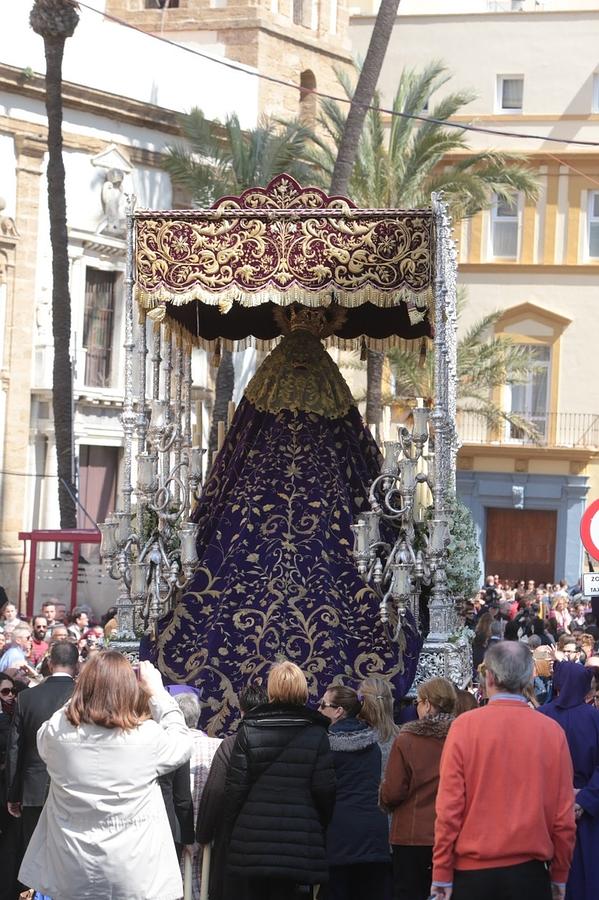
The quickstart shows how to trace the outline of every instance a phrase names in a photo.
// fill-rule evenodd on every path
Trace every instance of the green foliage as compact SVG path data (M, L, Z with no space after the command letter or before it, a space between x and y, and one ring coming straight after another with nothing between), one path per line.
M305 161L305 145L310 132L298 122L278 124L264 118L255 129L243 130L236 115L228 116L223 124L208 121L200 109L194 108L189 114L179 119L186 141L169 148L164 165L175 183L188 189L195 205L206 207L222 196L239 193L246 188L266 185L275 175L285 172L306 183L311 181L309 164Z
M393 116L387 131L382 113L372 109L368 112L350 182L349 196L360 206L382 208L416 208L430 205L430 192L442 190L455 218L471 215L492 203L494 195L510 201L520 192L530 199L538 195L538 184L524 158L491 150L474 152L468 148L466 131L445 127L442 123L462 112L462 108L476 97L469 90L443 94L427 113L422 112L432 95L438 94L451 78L448 70L437 60L421 70L403 69L393 102L393 111L418 116L428 116L439 121L433 122ZM309 154L318 182L326 187L330 181L347 111L334 101L322 100ZM345 73L337 72L337 77L349 100L353 93L352 82ZM381 105L378 93L373 100L374 107Z
M454 601L461 601L466 600L474 596L479 588L482 575L480 566L479 545L475 527L470 511L455 495L448 498L447 507L451 539L448 551L447 568L448 592Z
M493 401L493 390L508 384L525 383L537 366L534 354L527 346L516 343L507 336L493 336L493 328L502 315L501 311L496 311L478 319L458 341L457 354L457 408L479 414L493 429L506 422L520 429L533 440L539 436L533 424L521 416L503 409ZM434 392L434 356L429 352L423 363L417 352L400 347L390 349L387 354L395 379L396 395L404 399L422 397L427 405L432 405ZM464 304L463 294L458 307L458 317Z

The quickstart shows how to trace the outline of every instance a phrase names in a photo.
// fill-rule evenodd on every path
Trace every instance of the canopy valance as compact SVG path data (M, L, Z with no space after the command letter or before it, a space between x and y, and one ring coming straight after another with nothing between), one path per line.
M431 333L428 318L433 286L434 235L432 210L361 210L345 197L330 197L317 188L303 188L288 175L279 175L265 188L250 188L237 197L223 197L210 209L182 211L143 211L135 213L135 286L138 303L156 320L172 320L201 345L221 339L247 345L249 339L265 349L280 333L272 307L298 302L309 307L337 304L347 309L342 325L328 341L342 347L354 346L364 338L369 346L384 347L403 339L414 339Z

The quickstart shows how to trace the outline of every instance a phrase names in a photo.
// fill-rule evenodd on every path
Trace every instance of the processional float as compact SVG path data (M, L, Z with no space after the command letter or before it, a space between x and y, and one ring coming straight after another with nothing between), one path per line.
M287 331L296 336L261 379L251 383L248 398L274 422L290 424L288 397L269 408L272 377L288 364L300 372L314 334L330 347L364 352L433 338L435 365L435 406L411 410L411 428L399 425L397 440L384 443L384 458L370 472L365 498L354 497L336 514L353 544L347 552L361 579L360 608L397 656L416 632L419 660L415 683L436 673L463 684L470 675L469 643L459 635L454 599L448 593L446 560L449 537L448 501L455 490L456 278L456 252L446 205L434 194L430 210L358 210L351 201L301 186L284 174L267 185L219 201L210 209L186 211L129 211L127 238L124 447L121 507L102 526L101 554L110 576L119 580L117 647L132 657L139 653L140 637L171 680L196 682L218 667L218 655L234 654L230 630L196 655L189 621L208 608L213 623L219 615L220 589L209 591L212 568L198 588L199 571L211 569L202 559L205 543L219 535L214 509L221 503L224 482L246 466L238 447L256 426L244 411L212 465L201 442L200 411L193 402L192 353L197 346L213 353L250 347L270 351ZM302 664L307 644L326 641L327 622L336 641L355 625L346 605L315 616L308 583L301 570L302 538L278 537L297 572L294 587L306 599L307 611L296 604L287 619L277 606L277 582L255 616L251 608L252 577L239 580L245 608L229 615L242 637L239 664L245 678L258 670L248 633L260 617L261 636L275 653L283 632L289 656ZM305 436L322 415L337 423L348 412L343 403L331 412L320 406L338 402L317 385L322 397L305 403ZM227 543L240 541L239 528L275 533L262 493ZM361 644L359 677L385 668L386 653L370 654ZM332 664L312 648L308 670L316 691L320 675L330 677ZM303 519L319 527L323 499L317 493ZM358 430L356 448L371 461L378 452ZM231 694L231 678L220 673L212 688ZM348 677L357 649L351 650L338 677ZM187 627L180 650L173 635ZM268 579L253 560L255 579ZM275 496L289 499L289 491L278 488ZM318 622L311 632L308 612ZM324 546L323 559L336 555ZM301 618L301 635L292 634ZM266 626L271 607L278 610ZM261 391L267 407L256 399Z

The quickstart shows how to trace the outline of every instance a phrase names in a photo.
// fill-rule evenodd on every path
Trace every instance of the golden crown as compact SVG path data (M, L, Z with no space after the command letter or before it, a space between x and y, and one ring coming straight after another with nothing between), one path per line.
M335 304L326 307L308 307L298 303L295 303L287 307L276 307L273 314L283 334L287 334L297 331L306 331L321 339L330 336L342 326L346 318L346 309Z

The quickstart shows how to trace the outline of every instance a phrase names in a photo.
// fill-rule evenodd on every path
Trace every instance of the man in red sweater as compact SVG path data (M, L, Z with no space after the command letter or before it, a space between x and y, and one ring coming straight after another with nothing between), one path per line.
M442 755L436 809L432 896L444 900L563 900L575 841L573 770L564 731L529 707L521 693L532 680L533 660L529 648L521 642L503 641L494 643L485 655L487 706L459 716L451 726Z

